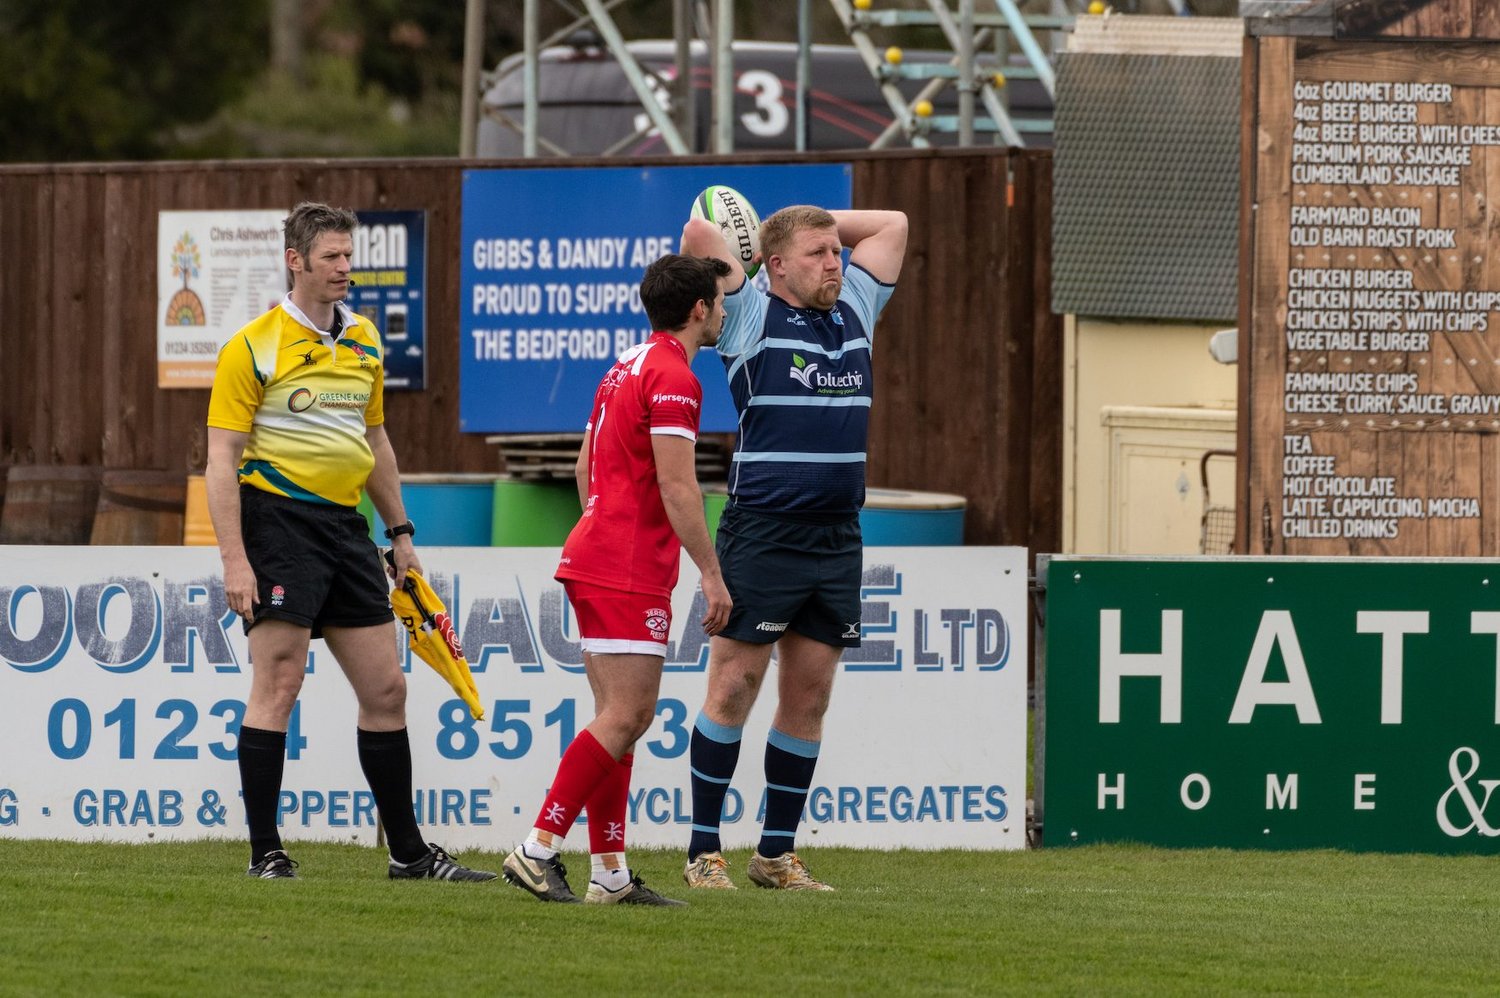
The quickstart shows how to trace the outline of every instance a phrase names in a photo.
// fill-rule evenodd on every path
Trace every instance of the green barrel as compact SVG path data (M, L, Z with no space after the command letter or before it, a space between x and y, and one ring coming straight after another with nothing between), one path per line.
M371 540L379 544L386 542L377 529L376 524L379 518L368 492L362 490L357 507L368 523Z
M705 483L702 487L704 509L707 526L711 539L716 539L718 524L728 500L727 483Z
M491 544L502 547L561 547L581 514L576 484L571 480L555 482L529 482L501 479L494 482L493 493Z

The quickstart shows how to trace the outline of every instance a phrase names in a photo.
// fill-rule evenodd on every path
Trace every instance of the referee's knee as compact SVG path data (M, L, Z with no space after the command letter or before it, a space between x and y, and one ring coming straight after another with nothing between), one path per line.
M365 710L383 713L398 713L404 711L407 690L405 676L397 670L393 675L386 677L381 681L372 684L365 689L360 697L361 705Z

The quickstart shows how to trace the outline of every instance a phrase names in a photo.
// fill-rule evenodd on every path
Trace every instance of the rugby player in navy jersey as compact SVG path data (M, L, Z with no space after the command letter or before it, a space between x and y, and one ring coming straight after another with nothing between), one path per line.
M693 218L683 229L682 252L721 259L730 265L724 330L718 344L739 418L739 432L729 480L729 498L718 528L717 554L734 605L725 629L712 637L706 700L695 721L690 746L693 821L684 878L693 887L733 889L719 835L723 803L739 757L743 727L765 678L774 645L778 653L777 706L765 750L766 807L762 835L746 870L751 881L765 888L826 891L834 888L813 878L794 851L795 835L819 754L825 715L842 651L860 644L862 545L858 515L864 501L866 445L873 386L872 350L876 320L895 289L907 242L907 217L899 211L859 210L831 211L806 205L783 208L760 224L759 243L771 293L754 288L715 223Z

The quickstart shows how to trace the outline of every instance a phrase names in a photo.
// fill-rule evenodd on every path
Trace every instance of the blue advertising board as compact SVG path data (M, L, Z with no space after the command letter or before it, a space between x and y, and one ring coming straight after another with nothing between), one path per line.
M465 171L463 182L462 217L463 259L460 282L460 429L465 432L582 432L598 382L621 352L649 337L651 327L639 300L638 285L645 266L676 248L696 194L711 184L729 185L744 194L763 217L788 204L809 203L835 210L851 206L851 169L846 163L799 166L672 166L668 167ZM693 366L704 389L703 432L734 431L737 420L717 354L701 350Z
M387 390L423 390L426 366L425 335L426 238L425 233L426 211L360 211L356 212L360 224L355 231L351 275L354 284L347 301L352 309L370 319L380 331L385 348L385 386Z

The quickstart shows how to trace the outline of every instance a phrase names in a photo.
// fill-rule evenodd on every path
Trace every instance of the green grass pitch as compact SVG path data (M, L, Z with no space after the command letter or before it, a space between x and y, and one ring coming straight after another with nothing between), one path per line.
M686 910L543 905L509 885L388 881L382 852L359 846L291 842L288 849L301 865L297 881L253 881L243 876L247 849L237 842L125 845L0 840L0 994L241 995L651 994L656 995L994 994L1495 993L1500 954L1500 883L1493 858L1296 852L1173 851L1121 846L1006 852L807 850L803 855L815 875L839 886L835 894L786 894L756 889L744 876L747 853L730 853L738 892L689 892L680 880L680 853L636 849L631 860L649 884L692 903ZM586 855L566 853L573 887L581 893L589 875ZM499 870L500 853L462 855L469 865Z

